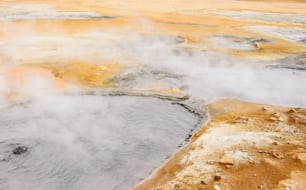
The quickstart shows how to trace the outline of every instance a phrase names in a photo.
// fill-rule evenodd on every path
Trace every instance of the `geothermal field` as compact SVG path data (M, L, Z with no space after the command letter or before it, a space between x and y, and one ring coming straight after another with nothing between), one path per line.
M102 0L1 0L0 8L0 190L306 190L306 0L298 0Z

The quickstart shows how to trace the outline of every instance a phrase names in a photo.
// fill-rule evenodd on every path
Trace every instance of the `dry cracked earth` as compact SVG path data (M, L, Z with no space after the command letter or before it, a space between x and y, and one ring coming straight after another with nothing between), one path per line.
M269 190L306 190L306 2L302 0L147 0L142 1L124 0L66 0L62 1L24 0L2 0L0 6L0 189L15 190L24 189L39 190L43 189L58 190L113 189L150 190L244 190L248 189Z

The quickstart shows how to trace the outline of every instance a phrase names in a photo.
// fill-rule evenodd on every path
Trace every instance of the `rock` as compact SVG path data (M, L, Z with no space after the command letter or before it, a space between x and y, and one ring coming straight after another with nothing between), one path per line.
M298 113L299 111L295 108L290 109L288 112L291 113Z
M238 117L235 119L236 124L237 123L247 123L249 119L247 117L243 117L242 116Z
M271 144L274 145L275 145L275 146L279 144L275 141Z
M221 175L218 173L216 173L214 177L214 180L217 181L221 180Z
M215 164L217 162L213 160L209 160L205 163L210 164Z
M279 163L279 161L271 158L263 158L262 161L274 167L276 167Z
M272 156L278 159L284 159L284 157L281 153L276 151L272 151Z
M203 179L202 181L201 179L200 184L205 185L207 185L207 181L206 183Z
M178 184L174 184L173 190L177 190L179 187L179 185Z
M230 157L226 156L223 156L218 162L219 164L228 165L233 165L234 164L234 160Z
M259 189L263 189L265 187L262 185L258 185L257 188Z
M295 190L297 188L298 182L294 180L290 179L287 179L279 182L277 187L278 187L279 190Z
M296 140L291 140L286 143L288 144L299 145L301 142L302 141Z
M296 159L302 163L302 164L306 164L306 153L299 153L297 154L296 155Z
M280 114L277 112L276 111L273 115L276 117L280 117Z
M274 117L273 117L268 118L272 121L278 121L278 118Z
M271 118L270 116L270 120L273 121L278 121L283 122L286 120L282 117L281 117L280 113L276 112L275 112Z
M281 117L280 118L279 116L278 121L283 122L285 121L285 119Z
M251 164L255 164L256 162L254 159L250 158L249 157L248 162Z
M27 152L28 148L24 146L18 146L12 151L14 155L20 155L26 152Z
M218 185L214 185L214 190L221 190L220 186Z

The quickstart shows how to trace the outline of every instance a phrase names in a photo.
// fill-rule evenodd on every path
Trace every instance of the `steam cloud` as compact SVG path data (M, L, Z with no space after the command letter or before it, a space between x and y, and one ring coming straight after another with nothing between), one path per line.
M163 160L166 152L171 153L195 124L197 119L181 108L160 100L135 97L126 98L118 97L108 98L81 96L68 96L60 94L51 90L50 81L42 79L38 76L28 75L21 89L30 98L28 103L15 104L1 103L0 130L0 145L1 149L0 166L8 172L15 171L10 174L1 172L0 176L5 175L4 182L0 180L0 187L7 189L19 189L24 186L34 190L43 187L58 189L94 189L101 188L101 183L110 189L125 189L137 181L139 177L148 174L148 169L142 173L140 167L148 167L150 171L159 164L157 160ZM144 28L151 28L143 34L135 33L130 27L123 30L93 31L82 33L65 35L55 29L52 36L34 32L29 22L29 28L22 31L8 21L6 27L0 29L4 37L0 40L0 59L3 69L0 78L0 95L7 94L15 88L8 79L4 69L23 63L39 63L52 60L65 60L76 59L88 62L111 61L121 64L127 68L125 75L130 75L132 83L126 83L127 87L145 87L158 83L165 83L172 87L184 89L194 99L206 103L216 98L232 97L255 102L293 106L306 107L306 72L298 70L267 68L266 63L251 59L241 59L232 57L216 52L193 50L185 48L181 37L160 34L159 30L144 22ZM30 147L29 152L18 158L12 157L9 151L19 144ZM33 175L25 179L25 173L30 171L14 172L23 164L33 168L40 168L42 173L31 171ZM122 170L136 173L131 182L128 178L129 173L122 174ZM33 183L39 177L43 177L42 184ZM139 162L150 155L148 162ZM63 179L69 181L70 186L61 181ZM114 180L114 176L120 177L119 182ZM55 181L59 182L54 186L49 186ZM225 44L225 47L232 47L232 44ZM101 170L105 173L112 175L101 175ZM111 166L102 162L110 161ZM239 43L234 46L240 50ZM154 135L158 128L160 134ZM220 45L232 41L223 41ZM133 146L121 146L125 143ZM128 133L126 138L122 132ZM50 159L50 151L54 154ZM173 134L170 138L167 134ZM19 184L25 181L29 183ZM243 49L246 45L242 43ZM145 74L140 75L143 70Z

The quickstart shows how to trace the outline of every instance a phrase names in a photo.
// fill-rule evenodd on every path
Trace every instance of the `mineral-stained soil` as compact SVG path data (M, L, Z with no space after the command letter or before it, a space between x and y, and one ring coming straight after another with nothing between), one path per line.
M306 110L299 108L288 108L265 105L259 105L231 99L227 99L214 102L204 107L209 114L210 119L198 132L193 135L190 142L176 153L147 179L132 189L178 190L231 189L276 189L280 190L291 189L304 190L306 186L306 148Z

